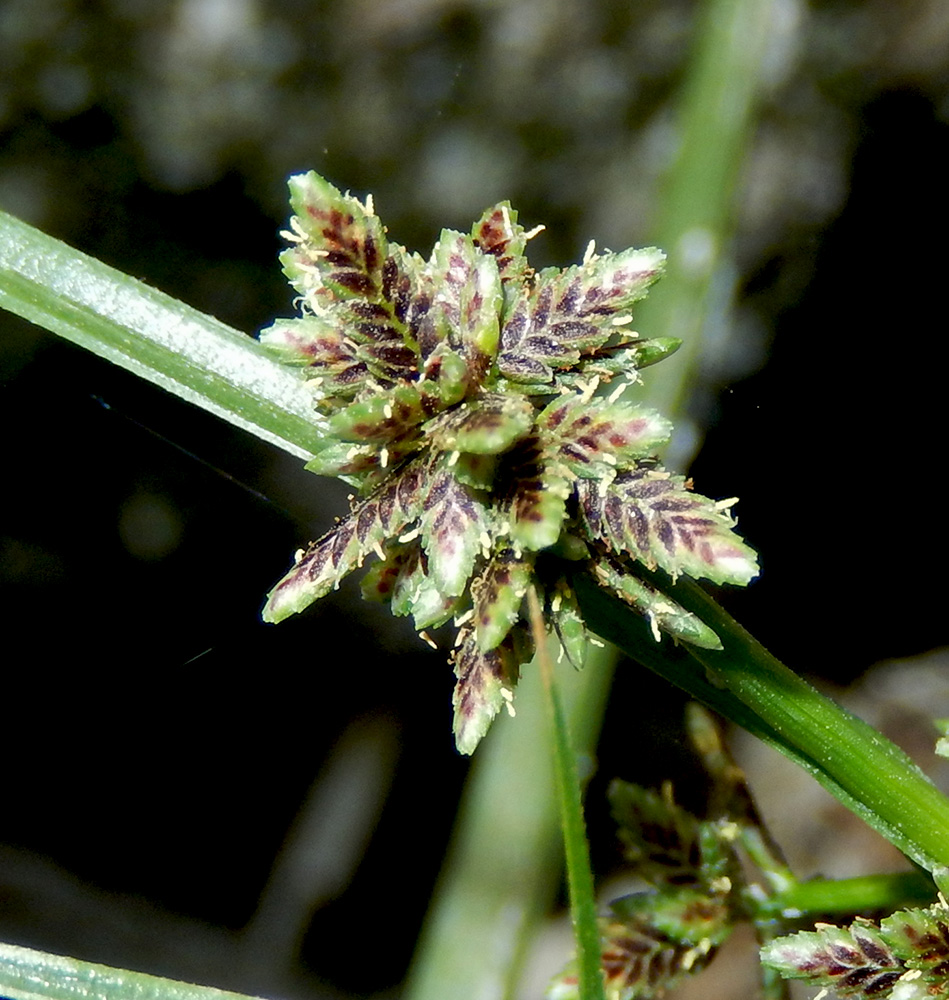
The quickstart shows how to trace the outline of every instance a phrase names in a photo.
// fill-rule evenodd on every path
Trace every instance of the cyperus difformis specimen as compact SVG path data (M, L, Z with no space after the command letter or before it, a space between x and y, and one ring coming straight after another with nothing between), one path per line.
M548 618L580 662L583 622L557 559L572 559L650 618L657 640L661 630L689 642L718 646L715 634L635 573L637 565L744 585L757 571L753 552L735 535L725 507L691 492L688 481L664 471L651 456L672 430L665 418L632 403L593 395L598 386L620 377L620 390L679 345L674 339L645 340L632 330L630 309L659 274L664 256L655 248L587 256L579 266L533 272L524 256L528 235L506 202L487 210L469 234L444 230L428 261L390 242L371 206L339 191L313 172L291 178L291 246L280 258L299 299L301 317L275 322L260 338L290 363L304 366L323 436L322 448L306 468L342 479L357 489L349 515L304 551L270 595L263 616L273 623L302 610L375 554L362 586L366 597L390 601L394 614L413 616L419 631L455 621L455 737L460 750L470 754L503 703L510 702L520 665L533 653L530 632L520 618L521 601L532 580L542 589Z

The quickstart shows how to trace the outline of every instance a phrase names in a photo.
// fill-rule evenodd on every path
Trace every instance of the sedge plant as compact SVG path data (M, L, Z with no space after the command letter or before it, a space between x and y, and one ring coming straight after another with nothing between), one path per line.
M662 269L663 254L653 249L597 254L592 246L578 265L534 271L527 260L528 233L506 202L487 209L468 233L444 231L427 259L392 242L372 207L310 172L291 179L292 214L283 266L297 293L298 316L277 320L255 342L5 216L0 227L0 303L291 450L316 474L340 477L352 487L350 506L328 534L302 545L262 612L273 623L302 611L362 567L364 595L410 617L423 636L443 626L455 629L453 728L458 750L471 754L500 710L516 711L516 682L535 654L545 678L578 955L551 987L551 997L652 997L703 966L737 921L751 921L762 943L767 995L782 996L784 977L803 977L847 996L937 997L949 989L949 916L935 889L946 887L949 868L949 802L896 746L825 698L777 661L722 610L695 581L745 585L758 573L755 555L736 533L731 499L711 500L694 491L690 481L663 468L657 453L672 430L666 418L635 402L641 371L675 351L677 341L638 332L635 308ZM587 635L601 637L794 760L933 879L871 878L859 883L799 883L780 858L708 714L694 710L689 725L712 788L708 816L692 816L672 795L616 782L610 798L626 854L653 891L616 902L606 917L597 917L573 749L548 661L552 641L580 669ZM78 979L90 995L126 1000L134 993L210 1000L213 992L9 947L0 948L0 991L13 998L64 996ZM840 915L840 922L801 932L793 922L814 913ZM873 923L854 914L924 902Z

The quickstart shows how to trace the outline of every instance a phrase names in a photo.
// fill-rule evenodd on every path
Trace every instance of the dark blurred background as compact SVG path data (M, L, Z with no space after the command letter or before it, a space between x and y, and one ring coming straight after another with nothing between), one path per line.
M359 601L353 584L276 629L259 623L261 601L298 546L327 529L347 490L303 472L299 462L14 317L0 314L0 403L6 451L0 553L5 665L0 704L5 757L0 812L0 939L231 987L311 996L396 995L439 867L467 767L450 742L451 670L402 623ZM310 167L361 196L369 190L392 238L426 254L442 225L466 229L486 205L509 197L526 225L547 224L530 249L536 266L577 261L590 237L613 249L654 241L655 206L676 145L673 114L699 6L685 0L356 0L335 4L304 0L1 0L0 5L0 208L250 334L293 307L276 259L286 215L286 175ZM740 530L763 555L761 581L723 598L739 618L793 668L844 685L882 658L919 654L949 642L943 574L947 551L938 471L944 461L949 123L949 7L940 0L780 1L739 188L733 234L717 285L723 303L689 416L706 436L691 471L703 494L740 497ZM630 665L621 667L600 753L601 773L658 782L681 749L678 697ZM630 731L628 696L656 707ZM613 865L607 827L594 833L594 855Z

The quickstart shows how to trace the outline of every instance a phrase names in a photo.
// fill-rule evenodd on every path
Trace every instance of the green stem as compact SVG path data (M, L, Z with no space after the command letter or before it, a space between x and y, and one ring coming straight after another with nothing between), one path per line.
M935 897L932 881L917 870L897 873L872 875L836 880L816 879L796 884L759 905L758 912L760 916L779 915L787 917L806 914L819 915L866 913L874 911L892 911L901 907L928 905Z
M549 726L553 732L555 785L557 794L564 847L571 913L577 948L577 959L580 1000L605 1000L603 980L601 970L601 947L593 878L583 813L581 789L577 764L559 693L553 673L540 604L535 590L531 587L527 594L532 627L537 645L537 663L544 688Z
M774 849L770 835L762 825L743 825L740 834L741 843L747 855L760 871L771 893L780 893L788 891L798 883L790 869Z
M556 785L561 806L560 811L572 917L577 944L580 990L580 1000L604 1000L601 966L601 950L594 887L582 808L578 773L561 702L555 684L549 683L548 687L551 721L554 732Z
M672 681L711 708L755 734L801 765L837 798L923 868L935 872L949 864L949 801L902 751L866 723L837 706L778 661L696 584L682 579L674 584L656 579L660 586L684 607L698 616L722 638L723 650L676 647L667 641L658 644L650 637L642 618L629 608L596 591L596 586L579 577L576 586L589 627L620 646L628 655Z

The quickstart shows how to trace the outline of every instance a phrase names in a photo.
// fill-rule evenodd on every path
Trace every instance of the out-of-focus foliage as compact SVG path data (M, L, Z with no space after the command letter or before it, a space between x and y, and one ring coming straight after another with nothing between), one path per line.
M315 163L321 173L384 198L392 223L411 246L424 227L463 222L503 195L518 204L525 217L544 215L556 239L569 246L579 233L597 233L603 246L643 243L650 229L657 182L675 152L674 103L697 9L692 2L628 4L533 0L501 6L433 0L333 5L236 0L191 0L155 5L135 0L108 0L92 12L79 0L8 0L0 16L0 128L18 130L0 175L0 194L7 207L43 224L60 212L92 211L87 198L69 198L69 190L84 190L121 142L129 165L97 182L118 191L138 174L177 192L203 188L237 169L251 192L280 216L283 178L293 169ZM884 2L810 5L786 0L772 29L762 121L751 154L739 216L739 261L746 265L792 228L801 234L839 208L846 193L847 156L857 135L852 112L883 87L908 84L943 93L949 70L946 19L937 0L916 0L897 9ZM61 148L39 148L39 115L64 123L97 106L119 126L113 136L88 137L95 152L52 194ZM555 206L554 219L538 206Z

